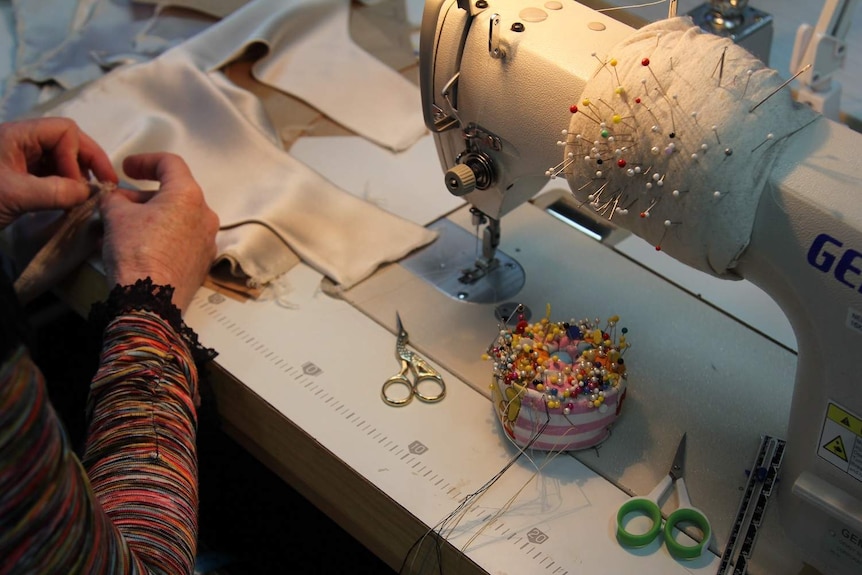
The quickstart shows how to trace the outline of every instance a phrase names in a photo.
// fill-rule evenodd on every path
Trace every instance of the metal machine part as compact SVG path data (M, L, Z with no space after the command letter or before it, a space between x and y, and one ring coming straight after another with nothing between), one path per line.
M446 187L450 192L463 198L475 208L477 231L482 243L481 255L458 277L459 288L452 293L465 293L461 288L472 285L470 293L485 292L474 284L493 274L514 273L521 268L498 255L500 220L505 214L531 198L547 183L547 160L560 150L547 128L562 126L567 120L571 99L579 94L583 84L572 84L572 68L576 77L584 78L594 65L575 57L562 61L548 53L545 37L530 33L530 27L540 22L545 26L554 22L550 19L542 20L548 12L559 11L564 3L548 3L517 18L512 19L511 6L501 2L440 0L426 2L420 41L420 87L426 125L434 135ZM593 34L611 43L621 40L628 28L609 17L593 12ZM534 91L536 81L543 82L546 98L526 108L521 96ZM482 298L493 297L492 301L498 302L517 293L494 285ZM557 71L539 79L533 71L550 69ZM503 282L506 286L523 285L523 277ZM588 51L593 38L582 37L581 48ZM519 110L517 118L509 116L508 110ZM512 122L500 123L499 118L508 116ZM485 122L486 118L494 122L492 129ZM559 28L554 35L564 34L566 30Z
M746 572L765 514L766 508L777 481L786 442L780 439L766 435L762 438L760 446L750 471L749 476L725 550L722 554L721 561L717 575L726 575Z
M445 178L446 187L454 196L464 196L476 190L486 190L494 184L496 179L493 160L485 150L499 152L503 149L499 139L475 124L471 124L463 130L463 136L468 148L456 157L456 164L446 171ZM464 269L458 281L471 286L499 267L499 261L496 256L496 251L500 241L500 223L499 219L488 216L476 208L472 208L473 224L477 232L477 238L481 233L481 254L472 265ZM508 269L516 270L515 266ZM515 294L505 294L506 297Z
M481 248L477 249L477 238L465 229L445 219L441 219L428 227L440 234L437 240L428 246L401 260L400 265L451 298L464 302L484 304L504 302L513 298L521 291L525 282L525 274L521 265L506 253L496 250L499 240L499 235L493 240L494 232L486 229L483 235ZM494 256L488 257L490 251Z
M554 133L567 124L571 114L569 107L582 91L585 80L593 71L596 62L580 58L578 54L594 52L597 45L612 45L624 39L631 29L608 16L586 9L576 3L548 2L541 8L519 2L431 0L426 2L420 39L420 84L425 122L434 135L443 173L462 163L463 153L480 153L493 171L493 179L487 187L478 187L463 194L464 199L492 219L498 219L531 198L547 184L548 159L560 154ZM559 17L577 8L590 17L583 25L589 26L585 34L574 34L569 19ZM549 40L565 36L574 49L552 54ZM543 97L525 101L525 95L533 94L539 89Z
M473 151L466 150L456 157L456 164L446 172L445 179L446 186L453 195L462 196L477 190L486 190L494 184L495 178L494 162L488 154L480 150L478 146L471 146Z
M769 294L785 312L795 332L799 350L797 370L777 507L784 531L804 560L823 572L839 575L856 574L862 561L862 419L862 357L857 351L862 348L862 205L859 201L862 138L845 127L821 118L806 137L792 140L771 172L758 207L750 245L742 255L736 271ZM483 149L493 163L496 180L487 189L468 192L463 197L488 218L498 219L531 197L547 183L546 169L561 161L563 154L554 142L569 123L569 105L578 100L596 67L596 54L604 55L633 32L631 28L576 3L545 3L538 19L535 4L526 0L463 2L440 0L425 3L420 62L423 104L429 128L433 130L443 170L448 170L464 150L463 128L473 122L500 139L501 151ZM746 44L754 33L772 35L765 16L738 2L732 7L743 10L729 18L705 20L762 58L764 53ZM502 57L489 55L491 17L498 20L496 42ZM756 25L746 26L749 13Z
M773 19L771 15L748 5L748 0L710 0L709 2L698 6L688 13L695 23L704 30L717 35L730 38L756 56L765 63L769 63L773 32Z
M816 26L805 24L801 25L797 32L790 63L790 73L809 67L798 77L800 85L797 91L797 100L808 105L832 120L839 120L840 114L841 84L833 79L833 75L843 67L846 55L846 37L858 0L826 0Z

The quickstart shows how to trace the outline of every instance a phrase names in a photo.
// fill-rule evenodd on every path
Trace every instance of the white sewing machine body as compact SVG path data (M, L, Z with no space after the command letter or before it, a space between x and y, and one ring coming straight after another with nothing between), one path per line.
M760 201L751 242L734 271L764 290L778 303L791 322L798 344L798 365L777 504L783 528L807 562L823 572L841 575L859 572L862 559L862 350L862 162L859 158L862 136L842 126L821 118L809 138L793 139L773 169ZM570 119L569 105L578 101L585 84L610 49L632 32L632 28L574 2L545 2L542 9L527 1L462 2L439 0L426 2L422 33L421 70L423 105L427 124L434 133L439 156L448 178L463 178L452 190L490 218L499 218L531 198L548 182L547 170L565 159L557 142ZM465 170L451 172L456 165L465 163L476 176L475 184Z
M515 22L522 22L517 13L530 4L523 2L493 4L485 11L471 7L476 13L475 18L455 2L433 2L427 2L422 33L422 46L436 46L432 57L423 50L420 63L424 112L427 126L439 134L436 140L444 171L456 165L465 149L461 127L477 126L477 137L469 139L471 150L491 158L494 172L493 185L466 193L465 199L488 216L498 219L535 195L549 181L544 171L562 159L557 142L561 130L568 128L569 106L577 101L587 79L594 71L598 61L588 56L601 45L612 46L630 34L630 28L610 18L577 5L553 13L542 23L541 34L530 33L530 25L525 26L525 32L514 32L508 28ZM604 28L591 34L571 35L573 16L587 17ZM496 58L490 54L491 38L490 21L492 14L500 14L499 44L496 48L503 56ZM438 28L431 28L429 18L436 20L439 12ZM567 49L559 51L560 39L565 39ZM449 100L442 95L448 85Z

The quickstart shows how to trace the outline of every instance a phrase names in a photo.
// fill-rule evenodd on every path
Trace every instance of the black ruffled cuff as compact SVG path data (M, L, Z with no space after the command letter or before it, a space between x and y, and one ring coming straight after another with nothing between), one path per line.
M157 314L171 326L188 347L199 372L204 365L216 357L217 353L214 349L205 347L199 342L198 335L184 323L180 310L171 302L174 289L171 285L157 285L148 277L126 286L117 285L112 289L106 301L93 304L90 311L88 320L98 334L103 334L107 326L115 317L134 310L142 310Z

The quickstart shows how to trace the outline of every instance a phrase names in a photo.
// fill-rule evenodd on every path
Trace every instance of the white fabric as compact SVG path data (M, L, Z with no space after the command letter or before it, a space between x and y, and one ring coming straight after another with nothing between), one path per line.
M778 74L731 41L702 31L687 18L677 18L646 25L603 57L606 62L586 85L578 111L572 115L565 147L569 164L565 173L576 196L610 218L685 263L713 275L728 276L749 241L760 195L784 141L815 120L818 116L808 108L794 103L786 87L756 106L783 83ZM614 142L600 135L602 120ZM627 164L619 168L620 158Z
M15 74L8 80L0 106L0 119L18 118L57 93L55 89L45 93L41 86L56 84L67 90L81 86L120 65L147 61L187 38L192 38L185 46L201 70L216 70L242 55L251 44L264 44L270 52L254 65L253 72L258 81L303 100L348 129L384 147L397 151L407 149L425 133L418 87L357 46L349 36L350 0L257 0L247 4L213 27L211 18L195 12L168 9L173 4L195 8L201 2L185 0L137 3L132 0L81 0L76 4L58 0L15 1L16 34L19 45ZM239 0L228 0L213 6L220 13L244 4ZM153 3L160 6L155 14Z
M348 27L350 12L349 0L257 0L246 5L220 23L187 42L184 48L201 69L214 70L239 57L253 44L262 43L269 48L268 54L254 65L253 74L257 80L303 100L346 128L383 146L396 151L405 149L417 141L425 132L418 88L403 77L360 48L351 40Z
M290 152L292 156L323 175L336 185L353 195L420 225L427 225L465 204L464 199L446 192L434 137L428 133L408 150L398 153L390 152L364 139L352 136L314 137L301 138L291 146Z
M275 135L249 120L264 117L254 96L233 86L218 72L203 73L182 49L175 49L150 62L122 68L87 86L77 97L48 112L74 118L84 130L92 135L108 152L117 167L127 154L146 151L172 151L185 157L225 229L217 237L220 257L236 264L257 283L266 283L296 263L296 255L347 289L374 271L381 263L396 260L435 238L432 232L386 212L343 192L297 161L275 144Z
M260 77L282 89L295 88L321 109L379 144L396 149L408 146L424 133L417 89L350 42L347 28L350 4L345 0L323 2L258 0L188 42L149 62L121 67L82 88L76 97L44 111L46 115L62 114L75 120L109 152L119 171L123 156L140 151L173 151L186 159L224 225L217 238L220 259L228 261L236 274L249 277L252 284L264 284L292 267L301 258L346 288L366 277L383 262L393 261L434 239L434 233L350 196L286 154L258 99L227 81L217 69L243 53L248 46L261 41L272 49L258 69ZM130 45L132 34L115 32L135 30L137 43L147 42L160 50L163 32L177 29L162 9L158 19L142 18L130 8L132 0L81 0L75 13L69 12L62 25L72 31L59 42L65 49L52 49L51 56L32 63L56 68L58 78L78 78L69 85L92 80L85 71L95 66L93 57L81 58L87 47L114 47L96 55L112 60L123 58L121 47ZM18 95L39 89L33 84L19 84ZM37 30L43 20L32 20L28 11L29 30ZM152 14L152 7L144 6L143 14Z

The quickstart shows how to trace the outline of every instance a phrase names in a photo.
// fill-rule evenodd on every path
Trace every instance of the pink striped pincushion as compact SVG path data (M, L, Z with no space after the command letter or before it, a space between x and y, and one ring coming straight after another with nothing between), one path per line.
M547 317L531 325L522 319L513 329L503 328L488 355L493 362L492 398L504 431L521 447L548 451L585 449L597 445L608 437L611 426L620 414L626 390L626 367L622 354L627 347L625 327L616 338L617 316L609 319L604 329L598 328L598 321L585 320L565 322L551 322Z

